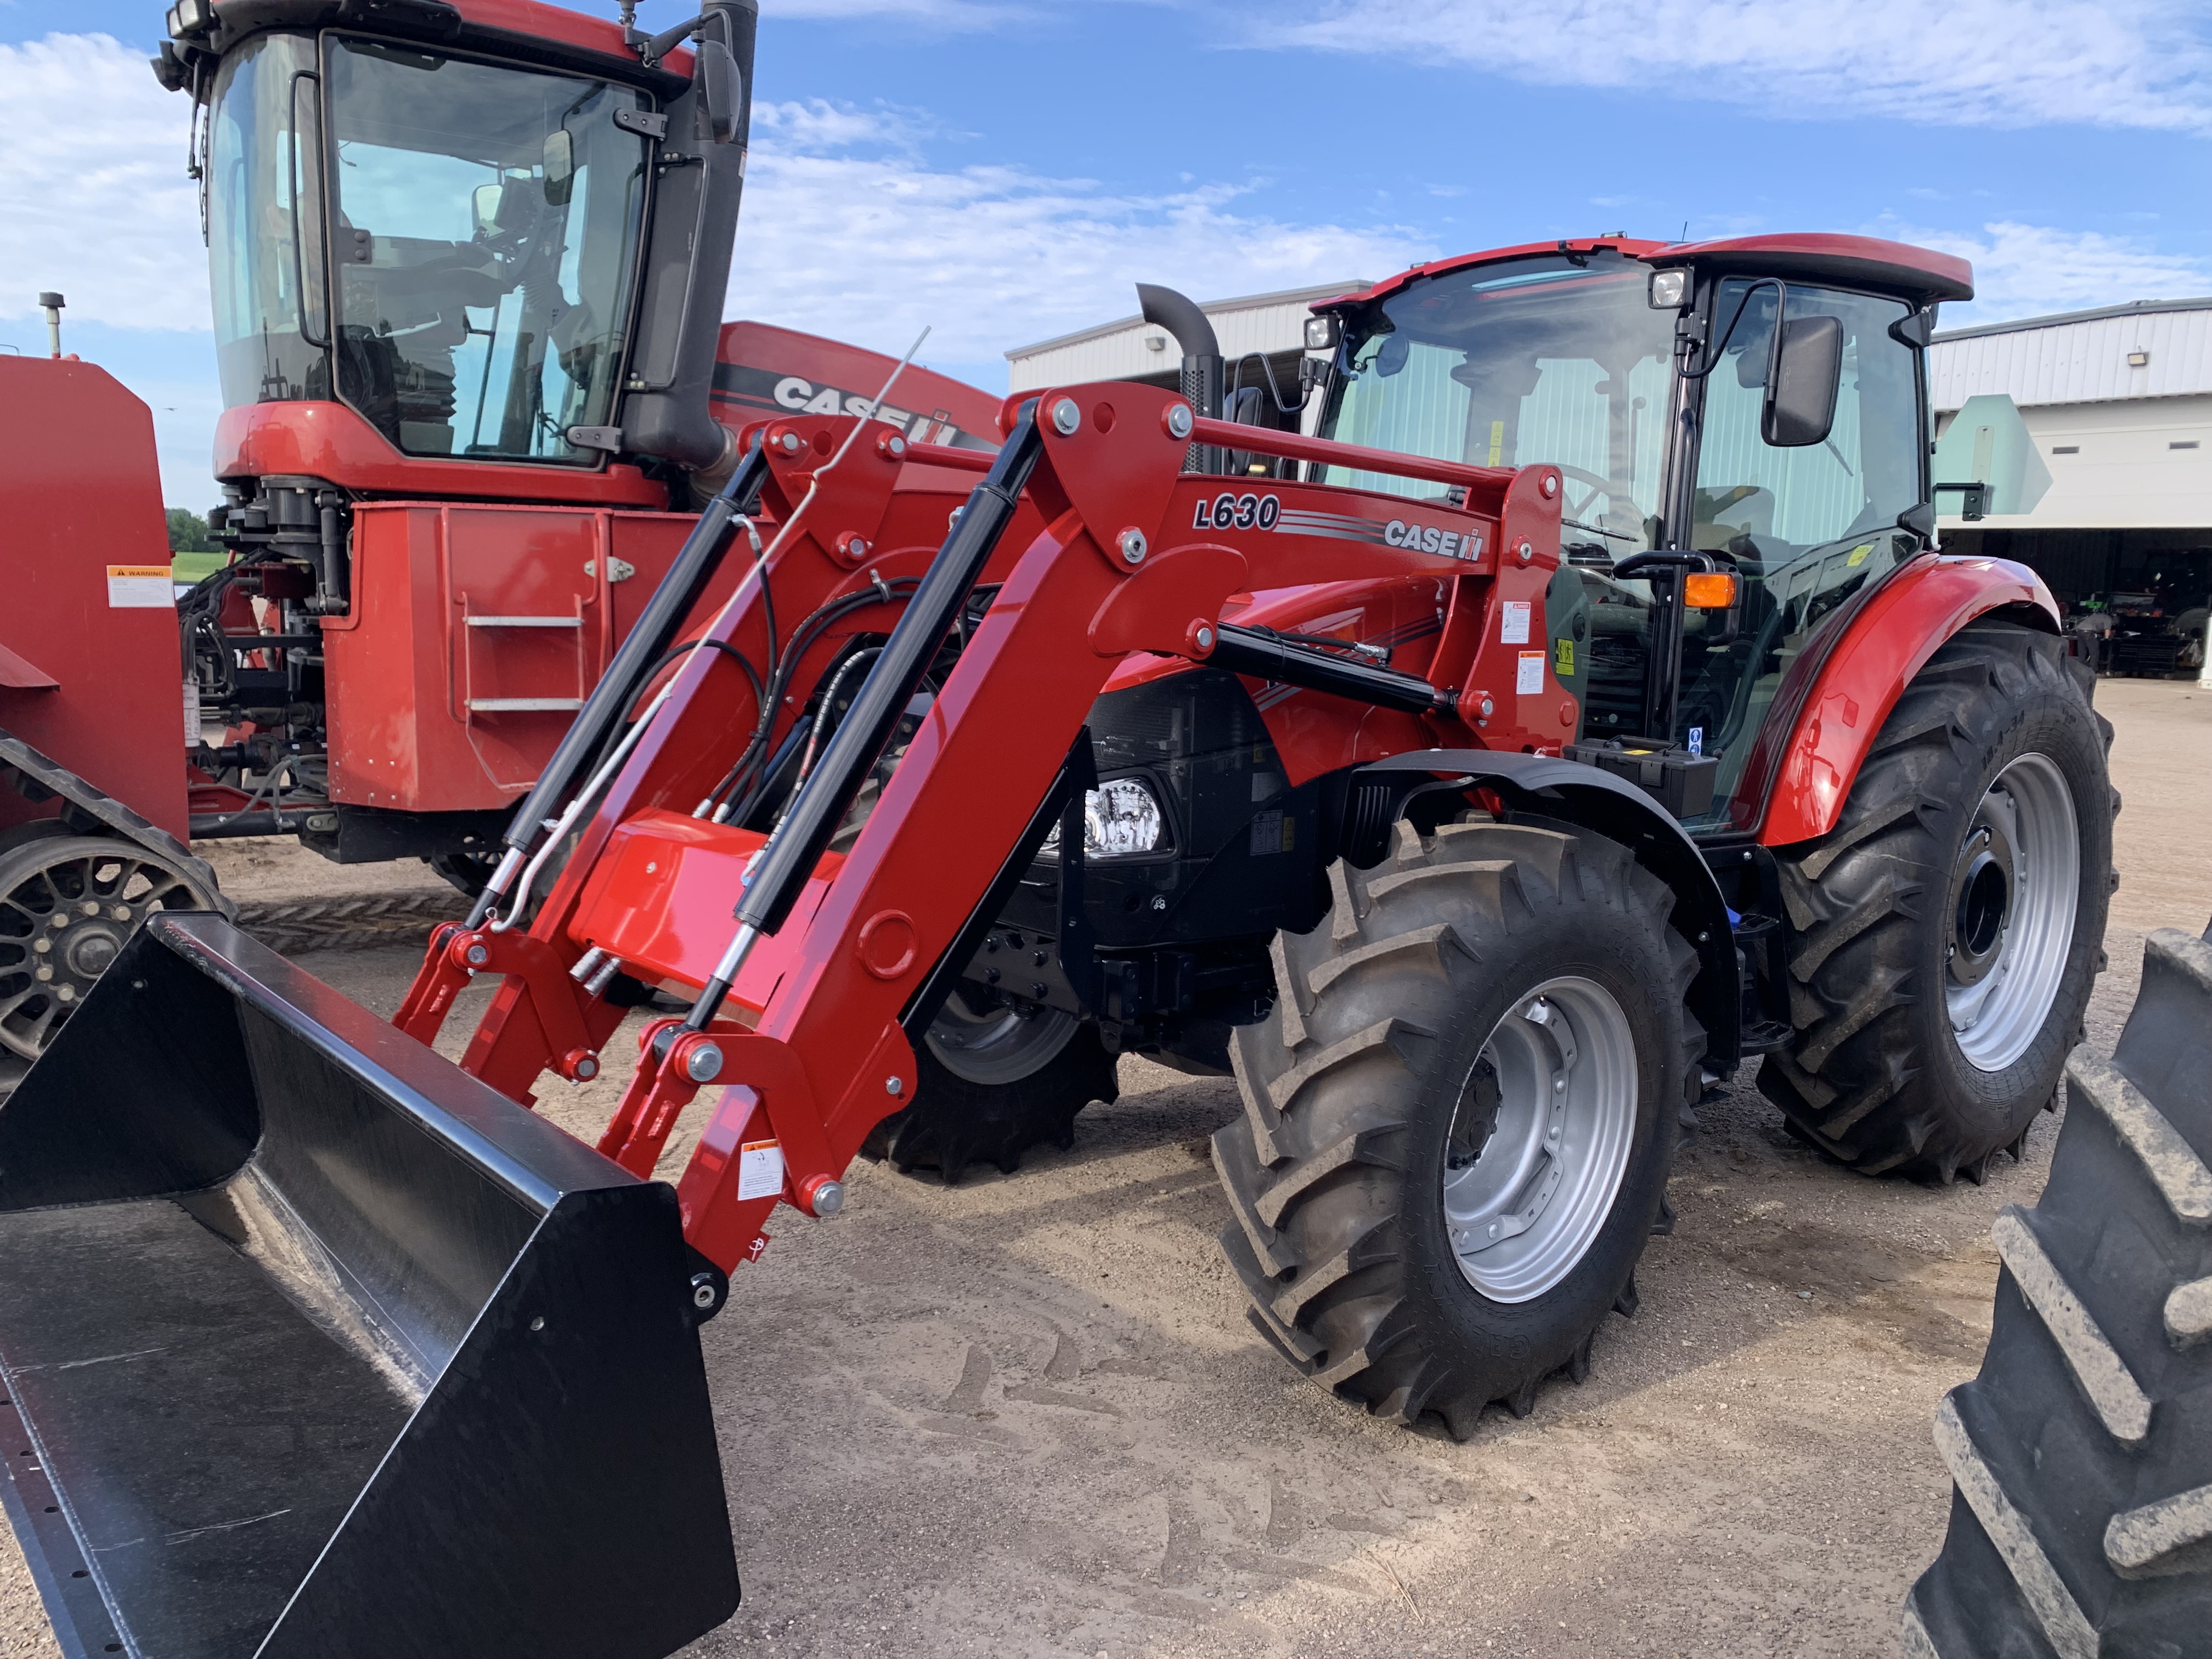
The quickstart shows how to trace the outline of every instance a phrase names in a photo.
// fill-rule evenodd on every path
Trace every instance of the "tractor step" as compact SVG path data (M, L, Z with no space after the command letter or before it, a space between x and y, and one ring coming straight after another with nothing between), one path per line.
M684 1247L672 1191L634 1178L210 915L161 916L139 933L0 1112L0 1485L65 1652L160 1654L166 1659L378 1659L585 1654L655 1659L724 1620L738 1593Z

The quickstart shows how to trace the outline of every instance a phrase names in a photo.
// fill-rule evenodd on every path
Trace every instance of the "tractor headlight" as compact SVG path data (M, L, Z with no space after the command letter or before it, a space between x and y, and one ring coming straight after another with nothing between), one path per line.
M1085 857L1115 857L1142 854L1157 851L1164 842L1165 819L1158 799L1143 781L1133 778L1108 780L1097 789L1085 792L1084 815ZM1040 851L1042 855L1057 856L1061 835L1057 824L1047 835Z
M1086 793L1085 811L1085 855L1109 857L1150 853L1160 847L1165 822L1158 802L1144 783L1132 777L1106 781L1098 789Z

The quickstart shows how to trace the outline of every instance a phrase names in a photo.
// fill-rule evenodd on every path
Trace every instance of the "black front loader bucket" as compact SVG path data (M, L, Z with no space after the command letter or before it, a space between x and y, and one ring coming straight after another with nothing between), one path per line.
M0 1486L65 1653L168 1659L656 1659L726 1620L738 1601L732 1547L676 1201L506 1099L210 915L157 919L135 938L0 1113Z

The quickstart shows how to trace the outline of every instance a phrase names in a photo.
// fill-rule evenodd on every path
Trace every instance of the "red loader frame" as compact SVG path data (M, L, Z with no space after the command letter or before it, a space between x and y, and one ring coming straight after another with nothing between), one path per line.
M927 1025L964 932L992 920L991 895L1042 838L1073 784L1064 762L1091 707L1115 670L1148 653L1161 668L1229 654L1218 619L1237 594L1407 578L1441 583L1444 611L1425 683L1395 674L1404 714L1308 740L1312 770L1440 745L1556 753L1577 713L1548 672L1540 691L1515 693L1518 655L1493 622L1505 601L1539 604L1559 557L1558 471L1473 468L1193 418L1182 399L1160 389L1114 383L1045 394L1011 419L999 456L878 441L811 477L850 430L848 418L775 422L762 432L766 511L785 522L818 481L803 545L780 556L772 579L781 609L926 572L860 696L774 837L690 815L726 765L698 734L750 728L759 708L750 684L717 649L696 651L526 933L483 915L439 933L397 1023L427 1042L472 972L508 975L463 1060L465 1068L520 1099L542 1069L584 1079L626 1011L592 996L570 973L618 963L635 977L703 988L688 1018L657 1022L600 1148L634 1172L649 1175L680 1110L707 1082L728 1083L678 1188L687 1238L724 1272L759 1253L776 1201L822 1215L839 1202L841 1175L869 1131L914 1087L913 1033ZM1405 532L1414 508L1399 497L1287 481L1246 490L1181 470L1190 443L1233 445L1462 487L1465 506L1420 505L1432 552ZM841 860L823 848L969 589L977 580L1001 584L854 845ZM709 641L760 642L767 619L755 583L705 631ZM923 538L945 523L949 470L988 471L939 553ZM773 1166L741 1155L769 1142L781 1152L782 1182L763 1192ZM708 921L736 902L736 939Z

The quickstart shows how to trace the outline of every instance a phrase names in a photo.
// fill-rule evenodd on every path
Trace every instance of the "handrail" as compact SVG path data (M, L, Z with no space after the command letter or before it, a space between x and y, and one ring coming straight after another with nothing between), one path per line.
M1238 451L1344 466L1397 477L1480 489L1503 495L1517 469L1482 467L1352 445L1329 440L1199 416L1193 419L1190 441Z
M988 473L997 457L997 449L976 449L923 442L908 441L904 457L913 462L982 474Z

